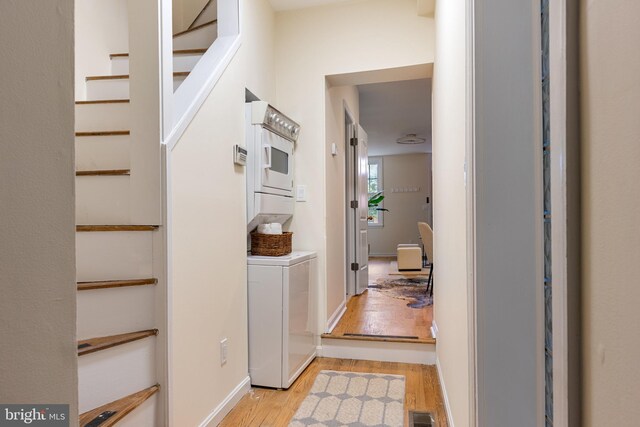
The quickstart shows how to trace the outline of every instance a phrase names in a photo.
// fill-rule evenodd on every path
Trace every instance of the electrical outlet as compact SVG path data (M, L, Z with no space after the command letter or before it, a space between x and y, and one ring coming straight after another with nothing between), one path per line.
M225 338L220 341L220 361L221 365L223 365L227 363L228 349L228 340L229 339Z

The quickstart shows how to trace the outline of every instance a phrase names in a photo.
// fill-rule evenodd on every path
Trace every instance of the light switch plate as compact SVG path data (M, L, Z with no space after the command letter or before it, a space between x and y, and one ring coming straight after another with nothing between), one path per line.
M297 185L296 190L296 201L299 202L306 202L307 200L307 186L305 185Z

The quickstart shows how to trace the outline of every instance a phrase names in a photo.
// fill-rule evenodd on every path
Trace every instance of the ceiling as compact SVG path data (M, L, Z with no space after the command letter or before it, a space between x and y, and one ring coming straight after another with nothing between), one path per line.
M351 0L270 0L272 7L277 11L300 9L317 6L348 1ZM417 11L418 15L423 16L433 17L435 5L435 0L417 0Z
M328 4L344 2L350 0L270 0L271 4L275 11L291 10L317 6Z
M370 156L375 156L414 153L426 153L431 152L431 79L420 79L394 82L359 85L360 123L367 133L369 141L368 146ZM412 145L397 144L395 140L410 133L414 133L427 140L425 143Z

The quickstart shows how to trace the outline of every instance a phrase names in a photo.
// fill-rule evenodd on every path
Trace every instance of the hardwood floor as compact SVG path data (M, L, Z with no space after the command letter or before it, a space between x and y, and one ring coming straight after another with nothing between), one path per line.
M405 426L408 426L408 411L423 411L432 412L438 427L447 427L445 410L437 373L435 366L408 364L389 362L380 362L323 358L316 358L288 390L279 390L260 388L253 388L221 422L220 427L280 427L287 426L297 409L308 393L319 371L328 370L393 374L406 376L405 403Z
M429 306L417 309L408 307L406 300L391 297L373 289L369 289L362 294L351 298L347 304L347 309L342 318L330 334L322 334L323 337L407 342L436 343L431 334L431 326L433 318L433 307ZM373 283L380 278L397 278L402 276L391 275L393 258L369 258L369 282ZM380 338L361 338L348 336L344 334L382 335L388 337ZM388 338L392 337L416 337L418 338Z

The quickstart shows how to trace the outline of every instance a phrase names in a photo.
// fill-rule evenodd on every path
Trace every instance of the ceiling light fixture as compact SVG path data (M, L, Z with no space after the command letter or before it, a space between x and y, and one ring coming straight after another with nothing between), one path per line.
M426 139L418 137L417 134L408 134L404 137L399 138L395 141L399 144L420 144L426 142Z

